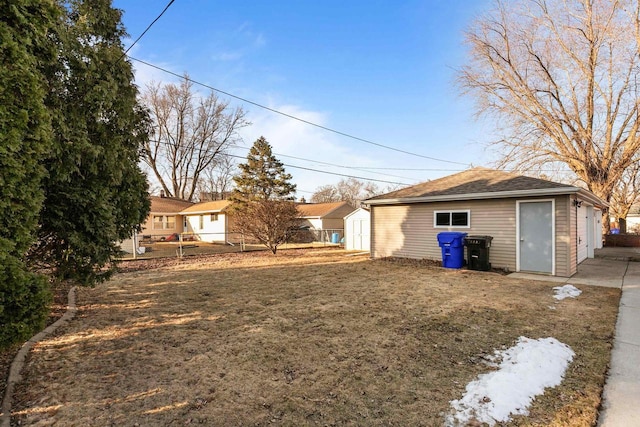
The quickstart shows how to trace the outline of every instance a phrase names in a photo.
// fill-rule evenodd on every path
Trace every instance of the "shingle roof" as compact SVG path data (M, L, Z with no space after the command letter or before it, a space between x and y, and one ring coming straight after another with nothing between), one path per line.
M193 204L192 202L186 201L181 199L166 197L150 196L151 203L151 207L150 212L153 213L176 214Z
M343 206L348 205L348 202L334 202L332 203L318 203L298 204L298 209L302 216L303 217L325 217L333 211Z
M222 212L230 205L230 201L226 200L219 200L215 201L210 201L197 203L185 209L180 212L182 214L187 214L215 212Z
M374 197L368 200L398 199L407 198L464 195L483 193L492 193L566 188L571 190L576 187L541 179L523 176L501 171L479 167L475 168L434 180L422 183L396 191Z

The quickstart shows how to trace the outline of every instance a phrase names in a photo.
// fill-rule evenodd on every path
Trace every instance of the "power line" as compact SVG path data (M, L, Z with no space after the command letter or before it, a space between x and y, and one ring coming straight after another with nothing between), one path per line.
M236 99L246 103L286 117L339 135L365 143L405 154L440 162L468 166L468 164L464 163L427 156L385 145L350 134L327 127L289 114L250 100L219 89L214 87L197 81L148 62L129 56L130 59L179 78L184 79L193 83Z
M325 174L338 176L357 179L369 181L385 183L389 184L402 185L406 186L411 185L403 182L399 182L383 180L376 179L356 176L325 171L296 165L287 164L283 163L283 165L288 167L316 172ZM226 154L229 156L235 158L246 160L246 156L235 155L231 154ZM170 146L170 144L164 141L152 140L148 141Z
M163 10L147 27L140 35L126 50L116 62L116 63L120 61L123 57L127 55L131 48L136 45L136 44L148 31L163 15L167 10L174 2L176 0L170 0Z
M310 168L295 165L287 164L283 163L283 165L288 167L321 173L325 174L345 177L363 180L377 182L392 184L401 185L412 185L407 183L390 181L375 179L356 176L331 172ZM241 156L237 155L227 154L231 157L242 159L246 159L246 157Z
M321 161L312 159L308 159L274 152L273 154L277 156L282 157L290 158L298 160L307 161L313 163L335 167L363 171L368 172L367 167L360 167L340 165ZM414 180L412 178L379 172L372 171L370 172L380 175L410 180ZM243 147L239 147L237 148L246 149Z

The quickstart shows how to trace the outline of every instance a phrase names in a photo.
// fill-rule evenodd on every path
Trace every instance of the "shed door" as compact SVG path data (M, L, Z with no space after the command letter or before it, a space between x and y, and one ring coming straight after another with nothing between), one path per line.
M522 202L518 203L519 209L518 243L519 253L519 270L544 273L554 274L553 267L554 246L553 241L554 226L553 201L538 201L534 202Z
M352 221L353 239L353 250L369 250L369 240L369 224L367 220L361 219L355 219Z
M583 205L577 208L577 262L579 263L585 260L588 256L588 235L587 226L588 222L587 218L588 214L587 206Z

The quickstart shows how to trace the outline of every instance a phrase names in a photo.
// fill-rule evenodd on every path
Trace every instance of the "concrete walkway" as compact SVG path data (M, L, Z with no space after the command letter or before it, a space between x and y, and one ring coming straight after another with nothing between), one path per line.
M578 266L578 272L570 278L561 278L513 272L512 277L542 280L562 283L614 287L622 289L622 293L610 366L603 394L603 400L598 423L598 427L640 426L640 261L640 252L631 248L605 248L596 253L596 258L586 260Z
M603 427L626 426L640 426L640 262L627 262L627 267L622 286L622 293L610 368L603 396L603 403L598 425ZM617 263L622 263L625 261L613 261Z

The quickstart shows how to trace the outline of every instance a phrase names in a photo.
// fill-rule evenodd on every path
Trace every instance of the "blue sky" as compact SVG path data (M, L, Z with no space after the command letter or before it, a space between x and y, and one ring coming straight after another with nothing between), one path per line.
M454 84L455 70L465 62L464 31L473 20L490 6L490 0L358 1L280 1L268 2L237 0L232 2L176 0L166 13L132 49L130 55L180 74L188 72L191 78L233 94L335 130L402 150L451 161L477 165L490 165L492 159L484 144L493 137L490 121L476 121L472 99L461 96ZM417 157L381 148L326 131L229 98L231 105L245 108L252 125L243 131L244 145L233 152L244 157L254 140L263 134L285 164L374 179L412 184L454 173L465 166ZM163 9L167 2L144 0L130 1L116 0L113 5L124 11L123 22L132 38L124 42L127 48ZM287 167L299 189L298 196L308 197L318 186L338 182L342 177ZM176 78L133 61L137 83L142 87L150 81L176 82ZM336 166L397 169L349 169ZM284 156L316 160L311 162Z

